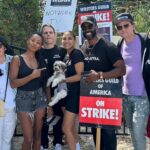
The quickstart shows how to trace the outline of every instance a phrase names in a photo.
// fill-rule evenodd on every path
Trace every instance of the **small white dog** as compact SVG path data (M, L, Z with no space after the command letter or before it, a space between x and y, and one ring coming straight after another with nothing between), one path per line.
M47 86L49 86L52 82L52 87L57 87L54 90L54 96L51 98L51 102L47 105L51 106L56 105L54 104L58 103L58 101L66 97L67 95L67 86L65 82L64 83L65 79L65 75L66 65L64 62L60 61L55 61L53 65L53 69L54 71L53 76L50 77L47 82Z

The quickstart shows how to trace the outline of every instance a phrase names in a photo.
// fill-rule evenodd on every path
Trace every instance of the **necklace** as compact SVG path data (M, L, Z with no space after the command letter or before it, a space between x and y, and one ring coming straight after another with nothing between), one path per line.
M100 39L99 37L94 44L95 45L88 45L90 46L86 49L86 53L88 57L92 56L93 54L93 50L97 44Z

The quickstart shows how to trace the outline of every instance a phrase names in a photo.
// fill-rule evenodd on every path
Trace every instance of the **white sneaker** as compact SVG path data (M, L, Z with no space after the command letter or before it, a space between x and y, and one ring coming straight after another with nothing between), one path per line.
M48 148L43 148L43 146L41 146L40 150L48 150Z
M40 150L48 150L48 148L43 148L43 146L41 146Z
M60 144L56 144L54 150L62 150L62 145Z

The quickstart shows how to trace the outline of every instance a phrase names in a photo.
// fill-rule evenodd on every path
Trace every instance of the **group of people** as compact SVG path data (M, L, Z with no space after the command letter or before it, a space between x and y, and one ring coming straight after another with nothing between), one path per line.
M57 46L56 43L57 34L54 27L50 25L43 25L41 29L41 33L34 33L26 40L26 52L20 55L12 56L5 54L7 51L7 43L3 37L0 37L0 84L0 98L0 109L3 105L5 112L3 115L0 110L0 150L10 150L12 139L16 124L16 112L21 125L23 136L24 138L22 146L22 150L44 150L48 149L48 125L46 128L43 123L45 117L50 119L51 123L54 119L54 117L59 116L60 118L57 123L53 127L53 144L56 150L62 150L63 140L63 134L70 150L80 150L79 140L75 122L79 111L80 81L82 72L87 71L91 72L86 76L85 81L89 84L98 79L122 78L123 108L126 124L130 131L134 150L146 150L146 129L148 121L149 112L150 86L150 66L150 41L148 33L144 36L136 32L134 19L132 15L128 13L121 13L116 17L115 24L118 35L122 37L117 46L103 38L98 33L98 28L95 18L91 16L84 17L81 23L81 28L86 41L80 49L75 48L76 41L76 37L72 31L66 31L62 36L61 46ZM48 106L54 93L54 89L46 86L48 78L53 75L53 64L57 59L65 62L67 67L66 72L66 80L68 91L67 96L52 107ZM101 128L101 141L100 150L117 150L117 141L115 129L107 128ZM96 143L96 128L92 128L92 132L95 145ZM5 105L1 104L2 101Z

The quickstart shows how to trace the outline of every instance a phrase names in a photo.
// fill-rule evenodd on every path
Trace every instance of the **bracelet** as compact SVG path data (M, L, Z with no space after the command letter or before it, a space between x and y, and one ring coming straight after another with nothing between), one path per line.
M103 72L99 72L99 78L102 79L103 79Z

